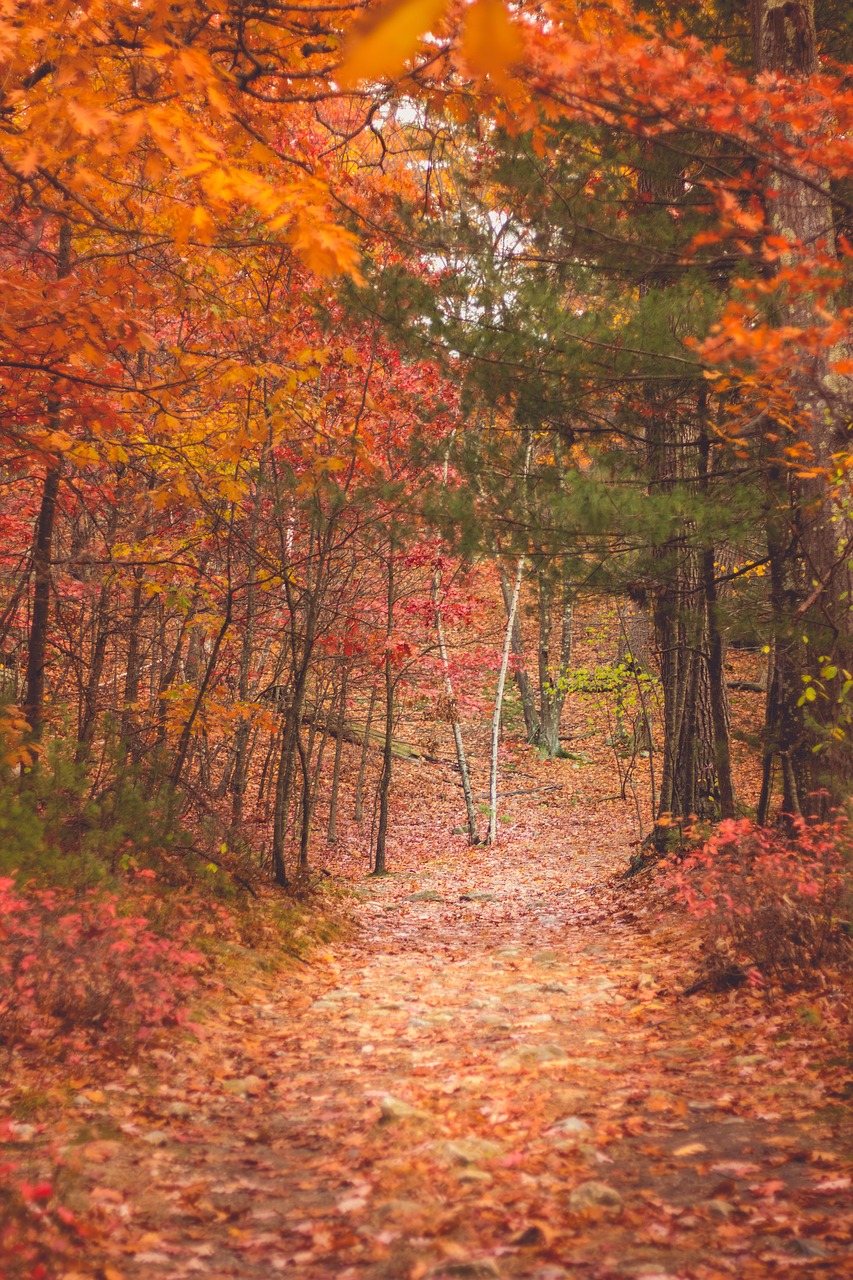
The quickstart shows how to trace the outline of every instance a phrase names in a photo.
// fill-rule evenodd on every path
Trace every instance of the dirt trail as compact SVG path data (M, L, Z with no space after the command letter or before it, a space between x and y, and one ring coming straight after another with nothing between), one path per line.
M796 1015L771 1014L756 996L679 999L664 927L606 884L613 860L554 852L513 866L499 849L452 862L436 860L417 876L364 882L357 939L318 957L304 974L229 998L195 1047L160 1056L157 1075L82 1093L78 1100L87 1138L69 1158L87 1191L87 1210L118 1216L110 1234L119 1272L130 1278L299 1276L300 1280L419 1280L423 1277L670 1278L852 1276L849 1110L837 1097L840 1070L818 1064L816 1035Z

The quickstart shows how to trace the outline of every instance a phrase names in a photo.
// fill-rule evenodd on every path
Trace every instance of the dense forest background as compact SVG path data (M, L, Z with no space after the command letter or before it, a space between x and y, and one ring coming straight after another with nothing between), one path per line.
M122 823L116 808L163 798L288 881L287 861L306 864L320 791L335 812L340 755L326 740L352 720L390 745L402 686L455 709L482 694L482 655L455 634L449 649L438 640L496 587L538 617L535 660L524 661L519 620L508 629L529 739L556 753L561 703L571 682L571 609L590 596L620 601L619 680L645 701L660 755L653 801L660 849L687 818L824 811L849 794L850 641L849 342L850 98L843 66L847 19L833 5L711 6L691 18L664 4L643 15L612 5L549 10L549 20L482 0L469 11L429 15L437 34L418 54L419 8L395 4L346 41L346 13L292 9L89 6L62 16L9 11L4 116L3 664L12 861L20 860L47 787L60 824ZM732 777L724 653L732 640L768 653L760 794L736 797ZM383 761L374 860L383 866L392 752ZM247 837L247 812L268 815L273 828Z

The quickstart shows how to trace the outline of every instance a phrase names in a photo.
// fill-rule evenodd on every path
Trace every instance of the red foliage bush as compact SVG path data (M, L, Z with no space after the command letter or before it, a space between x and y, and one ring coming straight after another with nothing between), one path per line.
M68 1263L76 1246L82 1243L83 1230L74 1217L57 1199L54 1186L48 1182L33 1183L23 1178L12 1163L0 1161L0 1280L49 1280L68 1271ZM9 1121L0 1121L0 1141L9 1137Z
M788 834L778 829L760 828L749 820L725 821L702 847L687 857L672 879L676 897L703 925L708 945L706 965L721 978L735 966L744 966L748 977L759 983L768 978L795 985L810 981L822 965L851 959L850 910L853 841L848 821L842 816L831 822L792 820Z
M12 878L0 877L0 1041L8 1046L48 1048L59 1056L97 1045L100 1051L123 1057L131 1053L157 1028L183 1021L186 995L194 986L201 955L190 948L191 924L187 921L173 922L169 939L157 933L140 907L151 903L137 893L124 904L115 893L92 890L81 893L56 888L16 887Z

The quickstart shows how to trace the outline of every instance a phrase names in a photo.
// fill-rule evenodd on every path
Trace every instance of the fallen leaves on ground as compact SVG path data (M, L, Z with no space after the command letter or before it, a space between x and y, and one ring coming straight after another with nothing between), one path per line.
M843 1059L842 997L776 1000L742 989L726 997L682 997L687 973L671 922L649 915L642 931L627 921L649 897L611 881L620 854L615 839L578 856L575 837L561 848L449 850L395 876L358 882L358 930L350 940L314 954L310 967L273 976L251 969L208 1009L195 1040L165 1042L145 1063L112 1079L75 1079L31 1103L32 1121L18 1120L9 1145L34 1174L53 1149L57 1191L88 1224L84 1260L66 1277L163 1278L292 1275L306 1280L500 1276L555 1280L574 1276L707 1280L730 1276L853 1275L849 1063ZM20 1085L9 1100L20 1116L27 1092Z

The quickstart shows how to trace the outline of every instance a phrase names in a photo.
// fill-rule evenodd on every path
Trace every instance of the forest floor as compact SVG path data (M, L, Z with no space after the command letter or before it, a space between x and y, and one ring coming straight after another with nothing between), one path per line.
M18 1124L19 1156L34 1161L47 1136L61 1154L63 1195L92 1231L87 1256L65 1275L110 1280L293 1276L305 1280L421 1280L426 1277L715 1279L780 1275L853 1277L853 1215L849 1037L831 992L773 999L744 989L725 995L681 995L692 971L683 945L683 921L661 916L659 896L613 878L627 858L607 806L586 806L564 839L517 851L499 847L418 858L417 869L358 882L354 930L295 969L266 974L246 963L201 1013L197 1035L161 1048L137 1067L73 1079L43 1102L39 1125Z
M34 1186L46 1179L83 1233L47 1274L70 1280L251 1280L280 1275L298 1280L412 1280L503 1277L507 1280L761 1280L770 1276L853 1277L853 1084L849 986L825 982L811 990L683 994L697 972L699 939L688 917L674 909L653 872L626 882L622 874L640 839L653 761L639 757L620 797L626 767L614 756L600 703L591 695L569 699L570 758L550 762L512 740L503 745L499 843L468 849L461 834L458 777L450 760L399 762L394 783L389 877L368 878L364 832L345 820L339 844L316 858L343 891L350 926L284 968L237 946L224 947L189 1032L171 1032L130 1066L94 1056L68 1066L21 1059L0 1089L0 1118L12 1116L7 1155ZM740 784L745 795L755 790L755 758L746 745L756 694L743 694L734 706ZM400 735L434 753L436 726L410 716ZM474 739L473 773L478 802L486 785L486 727Z

